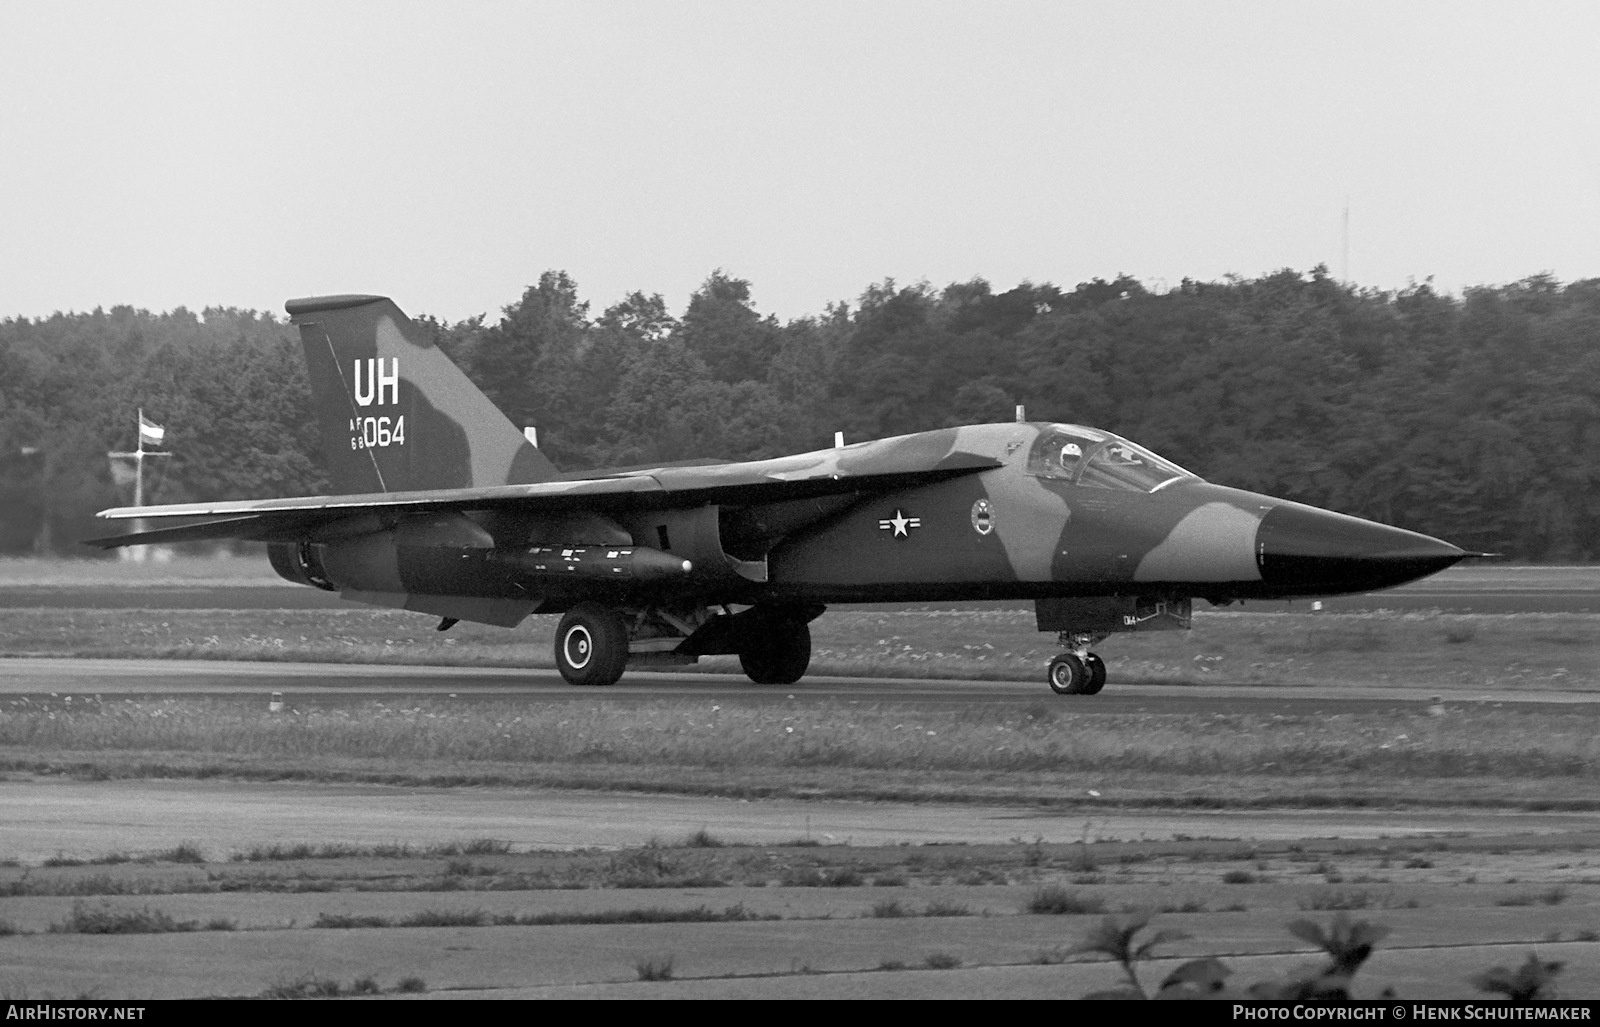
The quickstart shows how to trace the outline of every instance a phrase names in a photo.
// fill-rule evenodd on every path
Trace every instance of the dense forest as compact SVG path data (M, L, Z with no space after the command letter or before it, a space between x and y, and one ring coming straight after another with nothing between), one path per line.
M998 294L982 279L948 286L873 284L855 301L785 324L758 312L749 282L715 271L675 317L660 295L632 294L595 316L565 272L547 272L496 320L416 318L517 425L538 425L543 449L564 470L714 456L738 460L827 447L838 429L852 441L963 423L1009 420L1020 402L1032 420L1074 421L1120 432L1211 480L1353 513L1525 560L1594 560L1600 547L1600 279L1563 284L1546 275L1447 296L1422 283L1394 293L1339 283L1321 268L1151 290L1127 275L1063 288L1028 284ZM106 452L134 447L137 409L165 427L168 459L147 461L148 502L317 494L325 485L298 341L281 316L229 308L157 313L122 306L85 313L0 321L0 553L88 553L77 540L107 531L93 511L131 502L131 488L116 481Z

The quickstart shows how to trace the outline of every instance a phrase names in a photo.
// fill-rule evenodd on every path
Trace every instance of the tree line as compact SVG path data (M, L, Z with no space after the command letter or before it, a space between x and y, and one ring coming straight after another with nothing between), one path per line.
M1547 275L1445 295L1425 283L1392 292L1337 282L1321 267L1152 290L1128 275L1063 288L1026 283L998 294L982 279L948 285L873 283L857 299L787 323L759 313L748 281L714 271L675 316L659 294L633 293L595 315L566 272L548 271L499 315L450 323L425 315L415 318L517 425L537 425L543 450L563 469L650 464L700 457L751 459L829 446L836 430L853 441L966 423L1009 420L1020 403L1030 418L1091 424L1128 436L1210 480L1353 513L1525 560L1595 560L1600 541L1600 278L1564 284ZM131 489L115 481L107 451L133 448L137 409L167 428L168 459L147 461L148 503L317 494L327 489L298 340L283 317L228 308L160 313L124 307L0 322L0 553L86 553L77 540L107 531L93 511L131 502Z

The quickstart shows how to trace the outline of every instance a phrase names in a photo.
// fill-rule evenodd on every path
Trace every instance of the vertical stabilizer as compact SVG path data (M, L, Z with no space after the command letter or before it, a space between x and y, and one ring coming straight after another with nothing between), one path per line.
M301 335L332 489L336 495L482 487L545 481L557 475L557 469L391 300L379 296L351 295L291 300L285 305Z

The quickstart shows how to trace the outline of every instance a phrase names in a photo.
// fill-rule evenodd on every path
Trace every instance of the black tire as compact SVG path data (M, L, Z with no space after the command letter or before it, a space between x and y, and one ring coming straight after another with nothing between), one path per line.
M570 609L560 622L555 638L555 659L560 673L570 684L582 686L607 686L613 684L621 677L628 659L628 634L625 620L619 612L596 603L582 603Z
M1083 661L1088 675L1085 685L1080 694L1089 695L1094 695L1099 693L1105 685L1107 677L1106 667L1103 660L1095 654L1089 652Z
M1083 662L1073 653L1062 653L1051 660L1047 672L1047 680L1052 690L1059 695L1069 695L1082 694L1089 679L1089 674Z
M745 673L754 683L766 685L788 685L800 680L808 668L811 654L811 640L808 623L792 620L776 620L752 632L753 637L739 654L740 663Z

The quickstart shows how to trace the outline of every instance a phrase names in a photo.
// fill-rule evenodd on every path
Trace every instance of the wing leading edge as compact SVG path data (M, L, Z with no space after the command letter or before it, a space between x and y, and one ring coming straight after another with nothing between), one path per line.
M342 520L364 514L398 515L449 510L506 510L531 514L592 510L598 512L695 506L710 503L753 505L852 493L875 493L929 484L1000 467L1002 462L991 456L944 447L942 457L913 461L921 466L903 467L921 439L944 434L935 432L767 461L686 468L665 468L614 476L489 487L112 508L98 514L107 519L212 518L202 522L85 540L100 549L142 544L233 539L271 542L300 540Z

